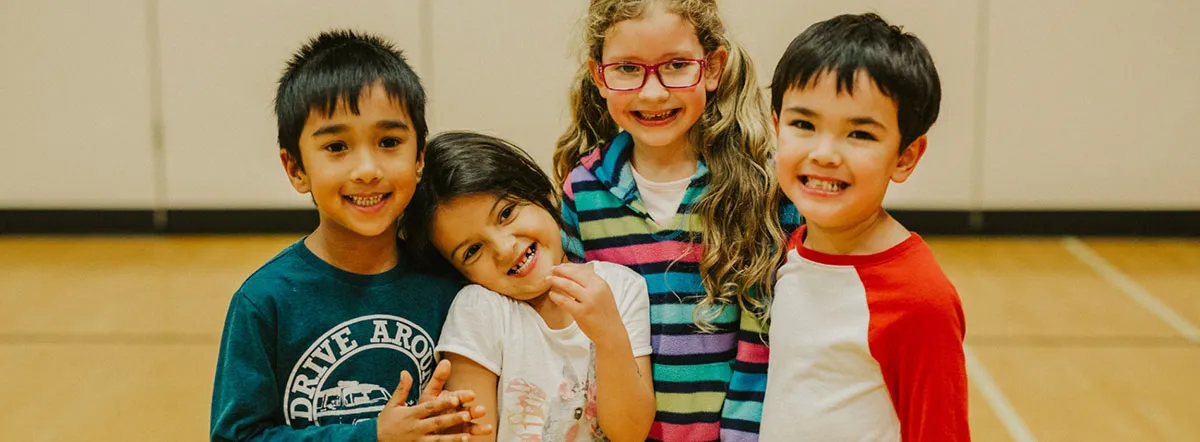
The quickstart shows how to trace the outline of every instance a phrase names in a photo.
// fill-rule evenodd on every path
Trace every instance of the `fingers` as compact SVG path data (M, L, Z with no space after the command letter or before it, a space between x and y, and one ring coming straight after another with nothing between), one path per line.
M557 292L562 295L581 300L585 295L586 289L575 280L554 275L547 276L547 280L551 285L551 293Z
M585 315L583 304L576 299L551 290L549 293L550 300L559 306L578 322L579 318Z
M397 407L398 406L404 406L413 381L412 376L406 371L402 371L399 382L396 389L387 404L387 406Z
M451 363L447 360L442 360L437 365L432 374L431 380L422 393L417 403L424 403L435 399L440 396L449 377L451 372Z
M548 294L552 302L568 310L569 313L579 306L580 302L575 298L563 294L556 291L552 291Z
M423 436L420 440L423 442L469 442L470 436L463 434L456 434L454 435L429 435Z
M486 414L486 408L481 405L477 405L469 408L467 411L470 415L472 420L478 419L484 417Z
M584 264L564 263L552 267L552 274L564 278L569 279L583 285L590 281L592 277L597 277L593 269L592 264Z
M429 433L440 432L452 428L456 426L465 424L471 421L471 413L464 411L459 412L449 413L424 418L421 422L424 429L424 433Z
M459 401L464 404L468 404L475 401L476 397L474 390L456 390L458 391L448 392L452 395L457 396Z
M417 417L422 419L437 415L442 415L444 412L458 408L461 403L457 395L449 394L418 405L414 407L417 412Z
M477 406L470 412L451 413L432 417L421 421L429 433L447 431L454 431L459 433L436 436L426 436L435 438L429 440L467 440L466 435L482 436L490 434L495 430L491 424L481 424L471 423L472 415L477 414L481 418L483 414L483 406ZM436 438L445 436L452 439L442 439Z
M469 434L476 436L481 436L491 434L494 430L491 424L470 424L468 430Z

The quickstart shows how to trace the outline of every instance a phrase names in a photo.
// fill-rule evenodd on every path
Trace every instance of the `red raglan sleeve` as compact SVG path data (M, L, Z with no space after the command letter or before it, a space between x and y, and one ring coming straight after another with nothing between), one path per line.
M968 414L968 390L964 352L965 322L960 300L955 289L929 254L925 259L905 260L901 265L879 268L860 274L868 293L868 306L871 314L868 336L871 353L878 362L898 417L903 441L914 442L969 441Z

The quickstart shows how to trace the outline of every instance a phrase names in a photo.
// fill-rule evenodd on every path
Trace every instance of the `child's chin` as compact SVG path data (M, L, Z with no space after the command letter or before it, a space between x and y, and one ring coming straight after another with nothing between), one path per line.
M640 127L633 133L638 143L648 146L664 146L672 144L679 138L687 133L682 134L672 128L672 126L652 127Z
M380 224L376 225L372 224L373 225L357 225L352 227L351 230L363 237L376 237L387 233L390 226L386 224Z
M806 223L810 223L817 226L830 227L839 225L844 221L845 216L837 211L829 210L817 207L799 207L799 210Z

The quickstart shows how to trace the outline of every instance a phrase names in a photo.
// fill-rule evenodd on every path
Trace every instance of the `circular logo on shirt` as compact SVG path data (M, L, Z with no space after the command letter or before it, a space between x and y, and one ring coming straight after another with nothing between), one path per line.
M343 322L320 336L297 361L289 377L284 394L284 414L288 425L299 428L311 425L350 424L376 417L390 399L401 371L408 370L416 382L411 391L416 391L430 379L434 365L434 343L429 333L409 320L394 315L369 315Z

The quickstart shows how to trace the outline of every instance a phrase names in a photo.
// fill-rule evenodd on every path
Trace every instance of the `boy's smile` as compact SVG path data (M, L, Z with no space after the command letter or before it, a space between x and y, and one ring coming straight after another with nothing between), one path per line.
M422 159L417 153L416 135L409 117L399 101L389 96L381 85L377 84L363 89L358 99L358 115L351 112L346 102L339 102L331 116L316 111L310 112L299 141L303 171L295 162L289 164L286 152L282 154L294 187L302 193L311 192L321 218L319 232L365 237L395 236L397 220L411 198L419 177Z
M837 74L829 72L816 76L810 84L789 89L784 95L780 114L774 119L778 138L777 173L781 189L796 206L808 222L826 228L850 227L869 219L880 210L889 183L905 181L924 152L925 138L921 137L901 152L896 106L892 99L882 93L865 71L860 71L855 78L853 90L838 90Z

